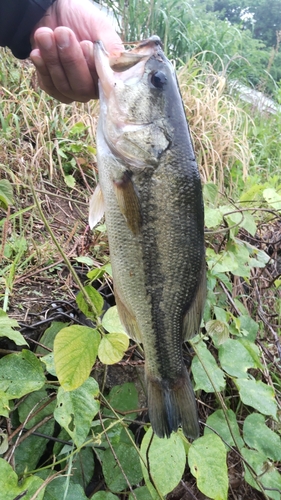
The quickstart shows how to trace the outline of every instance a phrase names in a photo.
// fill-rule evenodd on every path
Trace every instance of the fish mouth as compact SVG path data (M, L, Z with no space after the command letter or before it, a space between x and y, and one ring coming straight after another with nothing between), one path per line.
M124 83L129 84L136 84L143 76L146 62L154 55L158 55L159 56L163 46L161 40L158 36L154 35L149 38L138 43L134 49L122 52L119 56L110 56L104 47L102 41L97 41L94 46L96 70L99 78L99 85L103 92L107 100L112 92L117 87L123 87Z
M161 39L157 36L153 36L138 44L134 49L121 53L120 56L111 57L104 48L102 42L95 42L95 60L97 73L99 77L100 104L101 110L99 125L99 129L102 133L105 142L114 156L126 163L128 162L138 170L149 167L155 170L161 156L169 147L170 141L161 120L152 120L149 112L142 114L137 108L144 94L148 95L152 86L150 76L158 73L150 69L150 61L158 63L166 65L170 64L163 51ZM140 83L139 92L134 89ZM132 95L132 103L129 101Z

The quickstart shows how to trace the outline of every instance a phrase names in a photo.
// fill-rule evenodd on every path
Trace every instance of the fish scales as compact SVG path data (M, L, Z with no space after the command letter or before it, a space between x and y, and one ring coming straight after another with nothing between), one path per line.
M130 336L143 344L145 355L145 367L149 413L153 429L160 437L168 436L181 425L186 436L195 438L199 432L196 404L189 376L183 362L182 346L183 341L195 335L199 328L204 305L206 284L205 276L204 215L200 177L195 159L192 143L177 82L173 68L163 53L159 39L153 37L134 51L140 57L132 68L126 69L126 53L124 54L125 68L122 72L114 72L110 67L109 60L99 43L96 48L97 69L100 80L100 95L101 107L97 138L97 145L99 180L104 204L116 300L121 320Z

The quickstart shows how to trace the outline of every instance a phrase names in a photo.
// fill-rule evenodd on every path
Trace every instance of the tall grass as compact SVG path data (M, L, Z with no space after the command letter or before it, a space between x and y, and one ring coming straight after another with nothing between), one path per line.
M210 64L205 65L203 72L199 59L195 57L179 70L178 74L183 101L186 109L186 114L190 124L197 159L203 182L211 181L218 185L220 191L231 193L240 188L235 180L245 180L248 174L250 164L253 159L248 136L249 125L251 121L250 116L229 96L225 93L226 81L223 72L217 73Z
M271 117L250 117L236 100L226 94L226 70L220 57L214 54L218 71L207 61L208 53L200 53L179 68L178 75L183 99L195 147L197 158L203 181L214 181L222 191L226 189L232 193L254 168L255 175L258 169L262 175L275 172L280 162L280 150L277 146L279 140L277 132L281 130L280 119ZM85 145L95 147L95 134L98 115L98 104L95 100L87 104L75 103L69 106L58 102L48 96L38 88L34 70L30 63L16 61L2 48L0 67L2 99L0 105L1 140L0 159L1 170L12 176L20 191L27 178L27 172L32 170L34 179L42 186L47 178L51 181L61 176L61 168L65 167L66 159L58 151L66 147L70 139L69 134L73 126L78 122L83 125L83 133L81 139ZM95 169L95 157L89 155L86 150L78 156L85 155L85 162ZM11 73L12 77L8 85L8 77ZM90 169L86 175L91 177ZM94 185L89 178L89 184Z
M212 12L206 12L204 5L184 0L157 0L153 1L145 0L121 0L117 2L110 0L103 0L102 4L110 7L115 14L119 24L119 29L124 40L129 42L141 40L156 33L163 41L165 52L169 54L170 58L185 64L190 58L197 56L200 61L211 63L216 70L220 70L219 58L232 78L239 78L253 85L258 84L261 80L273 90L274 84L266 72L271 55L262 42L254 39L249 31L245 31L225 21L218 20Z

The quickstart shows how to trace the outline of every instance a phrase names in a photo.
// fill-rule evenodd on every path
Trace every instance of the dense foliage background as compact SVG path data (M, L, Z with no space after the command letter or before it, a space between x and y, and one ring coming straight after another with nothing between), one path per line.
M63 105L40 91L32 64L16 60L2 48L0 62L0 287L0 479L0 500L27 499L61 500L168 499L281 499L280 381L281 361L280 333L281 301L281 128L280 51L281 15L277 0L219 1L121 1L103 3L111 9L125 41L134 41L156 33L162 38L167 54L175 63L204 188L208 295L201 332L192 342L192 373L201 423L201 437L192 443L185 439L180 430L169 440L153 438L147 415L143 379L144 361L141 348L128 340L116 313L105 224L101 224L91 233L87 225L88 203L98 179L96 160L95 134L99 111L98 103ZM245 102L245 86L249 91Z

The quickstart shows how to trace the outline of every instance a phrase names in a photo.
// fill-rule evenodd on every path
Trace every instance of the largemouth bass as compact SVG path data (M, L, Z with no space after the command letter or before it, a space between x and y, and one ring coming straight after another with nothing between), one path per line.
M113 275L116 302L120 317L130 337L143 345L145 354L145 373L150 421L156 434L161 437L168 436L181 425L186 437L196 438L199 433L196 403L189 375L183 361L182 344L197 333L201 322L206 290L204 236L204 214L200 179L188 126L174 69L172 65L164 55L160 39L154 36L115 60L110 59L99 42L95 46L96 67L99 78L100 104L100 114L97 135L97 154L100 189L94 194L90 211L90 225L94 226L103 212L102 203L104 207Z

